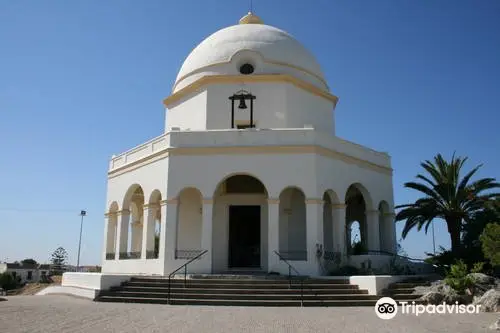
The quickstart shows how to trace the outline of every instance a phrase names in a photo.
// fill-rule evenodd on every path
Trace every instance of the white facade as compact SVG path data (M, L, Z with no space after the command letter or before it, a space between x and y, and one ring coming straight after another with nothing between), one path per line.
M217 31L194 49L182 67L171 94L164 102L167 108L164 134L111 159L108 175L107 208L102 273L167 275L203 250L208 251L188 266L190 273L217 273L243 269L287 273L288 267L275 252L285 258L303 274L320 275L325 273L323 262L331 253L339 254L345 262L351 250L350 224L359 221L361 242L366 250L395 253L396 244L393 208L392 172L389 155L335 137L334 111L337 99L329 90L319 66L309 52L287 33L264 24L255 15L249 14L238 25ZM242 95L254 96L255 100L245 100L247 109L239 109L240 100L236 99L232 108L229 98ZM245 64L251 65L253 72L249 73L241 68ZM242 124L253 128L238 129ZM155 250L155 233L159 239ZM254 111L251 123L250 109Z
M49 276L49 265L28 264L10 263L0 263L0 274L4 273L8 273L10 274L21 283L29 283L40 282L44 278Z

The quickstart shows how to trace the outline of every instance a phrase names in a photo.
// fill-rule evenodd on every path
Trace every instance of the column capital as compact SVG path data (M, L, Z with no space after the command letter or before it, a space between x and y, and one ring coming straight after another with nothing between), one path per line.
M104 214L105 219L106 218L113 217L117 215L117 214L116 210L115 212L108 212Z
M322 199L318 198L307 198L305 201L306 204L322 204L325 202Z
M393 217L393 219L396 215L396 213L394 212L386 212L382 214L387 217Z
M130 210L127 209L123 209L118 211L115 213L119 216L130 214Z
M178 204L178 200L175 196L175 198L172 198L160 201L160 205L163 206L169 204Z
M268 198L267 201L268 204L279 204L280 202L279 198Z
M348 206L344 203L335 203L337 204L333 204L331 205L332 209L344 209Z
M135 220L137 221L132 222L131 225L135 227L142 227L142 225L141 221Z
M202 204L213 204L214 201L213 198L203 198L202 200Z
M148 203L150 204L145 204L143 205L143 209L146 210L152 208L152 209L157 208L159 207L158 203Z

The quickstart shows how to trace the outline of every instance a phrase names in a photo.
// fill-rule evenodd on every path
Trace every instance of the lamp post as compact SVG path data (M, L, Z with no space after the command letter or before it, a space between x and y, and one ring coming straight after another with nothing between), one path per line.
M77 265L76 270L78 273L79 269L80 256L81 242L82 235L83 219L85 215L86 217L86 212L85 210L81 210L79 215L81 216L80 232L79 239L78 254L77 261Z

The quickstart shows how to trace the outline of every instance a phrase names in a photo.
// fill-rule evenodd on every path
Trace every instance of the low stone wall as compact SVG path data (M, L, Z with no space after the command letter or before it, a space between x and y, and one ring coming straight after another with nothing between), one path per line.
M353 284L358 285L360 289L364 289L368 290L369 295L380 295L383 289L385 289L392 283L403 281L410 278L427 278L429 275L368 275L366 276L322 276L317 278L336 280L336 279L349 280L349 283Z
M92 299L96 297L101 290L106 290L113 286L118 286L123 282L129 280L133 275L110 274L96 273L84 273L68 272L63 274L61 286L55 286L47 287L36 295L59 294L65 294Z

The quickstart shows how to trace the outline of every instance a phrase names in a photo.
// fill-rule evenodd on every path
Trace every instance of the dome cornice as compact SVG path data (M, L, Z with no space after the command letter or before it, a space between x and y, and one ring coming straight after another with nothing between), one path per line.
M333 103L335 108L338 101L338 97L330 93L319 88L314 85L290 75L286 74L262 74L258 75L207 75L202 77L172 94L163 101L164 104L167 108L181 99L185 96L208 84L221 83L229 84L232 83L239 84L243 83L270 82L279 82L290 83L297 87L315 95L326 99Z

